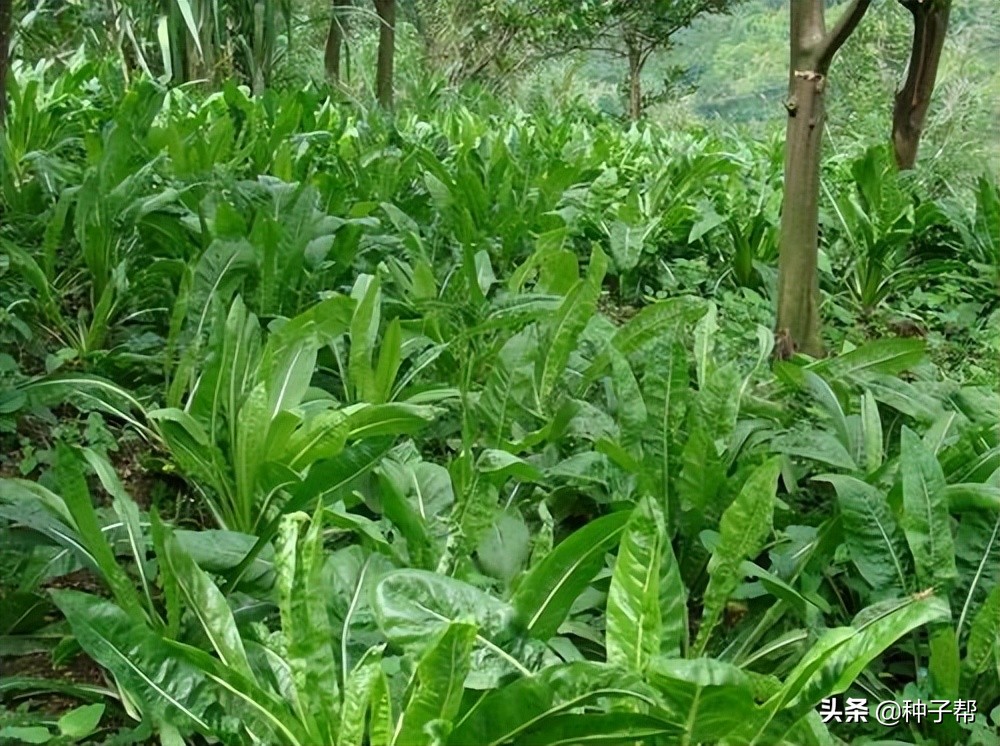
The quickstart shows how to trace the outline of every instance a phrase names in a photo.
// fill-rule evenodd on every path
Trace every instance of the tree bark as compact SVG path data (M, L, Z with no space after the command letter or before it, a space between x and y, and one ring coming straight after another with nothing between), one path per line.
M819 297L817 264L818 258L818 208L821 147L825 118L825 76L808 70L797 71L790 85L786 131L784 201L781 215L777 318L776 327L779 335L789 337L794 349L815 356L822 355L818 306Z
M7 88L6 83L9 67L10 38L12 29L12 0L0 0L0 130L5 126L7 107Z
M824 0L791 0L789 94L785 105L787 110L784 197L781 216L779 257L776 337L787 341L786 347L817 357L824 354L820 331L817 261L818 255L818 215L822 137L825 120L825 92L827 75L833 56L852 32L870 5L870 0L853 0L832 29L827 31L824 16Z
M629 87L629 97L628 108L629 116L632 121L638 121L642 115L642 96L641 87L642 55L641 50L633 40L627 40Z
M350 5L350 0L332 0L332 15L325 48L325 66L327 74L332 82L339 83L341 78L341 53L345 40L347 21L342 9Z
M376 84L376 97L379 104L386 109L391 109L393 105L394 59L395 21L396 11L395 0L375 0L375 6L380 25L380 30L377 57Z
M920 140L924 128L946 35L951 5L951 0L899 0L913 16L913 32L911 52L903 87L897 92L894 104L892 138L895 160L901 170L912 169L915 163Z

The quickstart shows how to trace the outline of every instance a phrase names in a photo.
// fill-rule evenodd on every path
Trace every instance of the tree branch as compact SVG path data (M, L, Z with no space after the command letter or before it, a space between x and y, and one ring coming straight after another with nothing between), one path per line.
M892 137L896 162L900 169L912 168L915 162L918 148L936 81L941 56L947 32L951 1L941 0L935 3L926 2L909 5L903 3L913 15L912 47L904 83L896 95L893 110L893 122Z
M835 26L824 36L819 49L816 66L816 71L825 74L835 54L851 35L870 6L871 0L851 0L850 4L839 18Z

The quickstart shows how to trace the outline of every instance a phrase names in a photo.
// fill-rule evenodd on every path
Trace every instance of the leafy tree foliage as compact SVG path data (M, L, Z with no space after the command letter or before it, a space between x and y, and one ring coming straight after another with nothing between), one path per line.
M652 0L640 2L633 0L590 0L583 2L568 0L539 0L541 6L538 16L553 25L536 36L536 42L550 53L558 53L572 50L602 52L627 62L628 113L632 119L638 119L643 113L642 73L653 53L670 49L678 32L688 27L699 17L711 14L726 13L743 0Z

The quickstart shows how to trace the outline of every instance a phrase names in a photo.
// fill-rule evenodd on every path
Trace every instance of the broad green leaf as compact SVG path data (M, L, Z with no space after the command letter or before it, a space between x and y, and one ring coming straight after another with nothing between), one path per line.
M923 425L931 425L942 417L944 412L941 400L921 387L892 375L879 374L869 376L864 379L864 385L876 401L910 417Z
M669 540L664 543L661 563L659 585L659 597L660 615L662 628L659 649L660 654L670 657L674 657L686 652L688 644L688 624L687 591L681 577L680 568Z
M521 515L513 511L499 513L493 526L486 530L476 550L476 556L484 572L508 584L523 569L529 558L531 550L531 534Z
M444 467L434 463L422 461L404 464L390 458L383 461L378 470L392 483L393 488L403 496L424 523L445 514L455 501L451 477Z
M356 544L325 555L323 585L325 599L339 653L341 668L341 681L346 682L355 666L353 661L359 662L371 653L370 644L376 644L381 637L371 604L374 588L385 574L395 569L387 558L379 554L369 553Z
M576 347L578 338L595 311L600 290L587 280L579 280L571 290L558 308L546 330L544 345L540 347L535 366L535 382L536 400L540 408L546 406Z
M159 585L163 593L163 605L165 609L165 627L162 631L163 635L169 639L176 639L179 633L181 620L181 605L179 584L176 577L167 564L161 561L159 576ZM162 557L166 556L166 548L167 530L166 525L160 518L157 509L153 506L150 511L150 534L156 557Z
M620 352L629 357L644 351L655 343L671 343L679 338L683 329L704 316L709 306L708 302L698 296L684 296L660 301L646 306L617 330L610 344ZM584 386L588 385L599 377L610 364L610 353L606 350L595 357L584 377Z
M786 678L783 688L763 706L774 715L773 719L758 731L753 743L760 744L777 743L789 728L816 708L822 699L843 693L873 660L903 636L923 625L948 620L950 614L946 600L936 596L914 596L897 602L889 602L869 611L864 622L857 623L855 627L844 627L828 630L816 643Z
M195 616L213 648L223 663L251 681L255 679L230 607L222 593L208 576L181 547L170 531L166 529L163 544L163 553L158 557L163 568L170 576L183 597L189 612Z
M946 588L957 578L954 543L945 489L945 478L937 458L913 431L904 426L901 438L903 505L902 527L914 558L917 581L921 588Z
M850 377L863 377L873 374L897 375L919 363L924 358L926 343L921 339L888 338L873 341L844 354L820 360L809 365L809 369L832 380Z
M708 658L689 660L658 657L653 659L648 672L648 682L657 689L669 718L684 729L680 744L711 743L747 729L759 716L753 697L753 689L748 675L732 664Z
M252 526L256 504L256 476L263 461L272 419L268 403L268 393L264 383L259 383L249 393L239 411L236 430L237 438L233 455L233 466L236 488L234 511L237 517L238 523L231 527L246 531Z
M47 728L43 726L11 726L6 726L0 727L0 737L7 739L16 739L15 742L19 742L27 744L43 744L52 740L53 736Z
M815 399L831 418L839 441L845 452L852 452L852 441L846 417L839 401L827 382L821 377L807 369L804 376L806 384Z
M734 363L728 362L721 365L713 366L693 400L694 417L700 417L705 424L709 426L709 430L715 442L724 442L729 440L736 427L741 402L742 376Z
M298 407L306 393L316 367L317 348L311 339L305 338L295 344L280 348L272 360L268 360L266 348L261 364L263 373L269 364L274 368L264 381L267 398L267 410L268 422L273 422L281 413Z
M94 732L99 724L105 709L105 704L96 703L89 705L79 706L67 712L58 719L57 726L62 735L77 740L89 735Z
M631 355L644 349L647 344L656 340L676 338L683 327L696 322L709 311L710 304L702 298L695 296L684 296L665 300L646 306L624 324L616 333L612 340L613 346L625 355Z
M854 471L858 468L853 458L837 435L827 431L819 430L803 431L799 430L774 438L771 443L771 449L775 452L796 456L848 471Z
M551 479L579 486L583 489L604 490L613 483L616 470L609 458L599 451L582 451L569 457L550 467L547 471L547 476Z
M56 449L55 476L68 510L72 516L76 528L89 553L94 559L117 602L138 622L145 621L146 617L142 604L133 584L116 560L112 549L100 527L83 472L82 465L76 452L69 446L59 442Z
M704 389L709 372L712 367L712 356L714 348L714 334L718 330L717 315L717 309L714 304L710 304L707 312L696 324L694 332L694 347L696 378L699 390Z
M219 370L215 377L216 385L212 390L211 400L206 403L209 412L201 414L213 423L209 430L216 433L215 418L224 415L227 421L230 443L235 443L239 409L249 389L254 385L256 368L260 361L262 344L260 327L257 317L247 309L241 297L237 296L233 302L226 320L219 352L216 356ZM188 404L194 414L198 412L199 402L195 395ZM212 380L212 373L207 370L202 379Z
M781 466L781 459L773 458L752 472L734 501L724 512L720 524L720 538L709 564L709 583L704 595L704 611L694 649L700 654L704 652L709 638L720 618L725 604L742 579L741 566L744 560L751 559L761 551L771 531L777 484Z
M787 582L776 575L767 571L750 561L746 561L741 564L741 571L748 577L757 578L762 586L768 593L785 602L799 613L801 617L806 618L808 608L816 606L813 602L809 600Z
M994 484L978 483L947 484L944 491L950 512L977 511L1000 511L1000 487Z
M965 625L973 617L992 589L1000 584L1000 514L977 512L962 514L956 538L956 565L959 570L959 576L954 593L956 600L961 600L961 609L956 627L956 634L961 639Z
M214 575L223 575L240 563L255 544L256 538L251 535L227 531L209 529L198 531L178 529L172 532L182 551L193 559L200 568ZM243 577L243 585L267 591L274 585L274 558L273 549L269 544L252 562Z
M639 676L602 664L586 661L548 666L535 676L523 677L490 692L473 704L456 723L448 743L454 746L498 746L512 742L519 743L524 734L542 726L551 718L603 700L622 704L630 708L655 706L657 700L654 692Z
M211 311L212 303L221 303L228 307L230 299L236 291L240 283L255 264L255 249L245 238L234 241L217 240L212 242L199 259L195 268L189 302L189 321L193 326L194 340L200 340Z
M85 448L80 451L97 476L103 487L113 498L112 506L125 531L126 536L146 602L146 609L156 615L151 590L152 582L147 573L147 542L140 525L140 518L138 506L126 492L113 467L108 460L89 448Z
M655 348L641 381L641 387L649 418L648 429L650 435L643 451L654 466L643 471L642 478L650 483L645 487L651 494L660 495L668 526L673 531L679 523L680 500L674 485L677 475L682 449L677 437L680 428L684 420L689 392L689 378L687 358L683 345L679 343L671 343Z
M465 681L470 669L470 657L477 635L475 624L452 622L433 641L417 665L414 687L397 724L393 746L423 746L428 743L427 728L436 721L442 721L450 725L458 712L462 699Z
M523 577L511 599L518 621L531 636L544 641L553 636L567 616L573 603L605 565L605 555L617 545L629 516L628 512L620 511L594 520L560 543Z
M506 451L495 449L483 449L476 461L476 472L487 475L499 485L503 482L512 477L520 481L533 482L541 482L543 478L542 472L534 465L517 456Z
M877 594L896 595L906 592L910 565L906 550L905 538L897 524L883 492L872 486L853 477L842 475L823 475L814 479L830 483L836 491L844 530L844 541L851 558L861 575L872 587Z
M283 515L311 507L326 496L344 488L374 468L392 446L390 441L379 439L353 445L347 448L336 457L317 464L310 470L309 475L294 491L291 498L281 506L280 514L273 517L258 531L259 537L242 559L229 573L228 591L235 587L257 560L276 533Z
M644 672L652 656L659 652L662 632L659 585L666 535L662 513L654 501L647 497L634 509L622 536L608 594L606 617L606 643L608 663L640 674Z
M393 713L393 704L390 692L388 678L384 672L380 672L376 679L371 699L368 733L370 746L390 746L396 723Z
M713 526L721 516L727 492L725 488L727 465L721 459L719 448L731 439L737 423L740 405L742 377L732 361L719 366L714 365L707 371L705 381L693 399L688 410L688 436L681 453L681 468L678 487L681 514L679 524L683 536L693 537L706 527Z
M491 286L497 282L490 258L489 252L484 249L475 253L474 258L475 269L476 269L477 286L483 296L487 295Z
M535 728L529 731L516 742L521 746L577 746L582 743L615 746L631 743L650 743L662 738L676 739L681 731L677 725L658 717L636 713L614 712L592 712L588 713L558 714L550 716Z
M966 645L966 654L965 663L975 674L982 674L987 670L997 650L997 644L1000 639L1000 586L994 586L987 598L972 621Z
M564 295L571 289L572 285L580 276L579 264L580 258L574 251L563 249L565 250L552 251L544 256L544 260L540 262L537 289L552 294Z
M928 669L931 679L933 695L938 699L946 699L951 701L959 698L960 658L958 643L954 628L949 624L941 624L930 630L930 643L929 647L930 657Z
M648 415L640 388L626 357L612 347L611 357L612 369L611 378L615 399L615 413L621 434L620 439L621 444L635 453L636 458L641 457L642 439Z
M692 226L687 241L689 245L694 243L713 230L726 222L726 218L718 214L706 200L699 205L699 211L703 214Z
M437 410L429 406L399 403L386 403L388 404L365 405L349 410L347 421L349 442L385 436L411 435L417 433L435 419Z
M443 473L443 483L438 483L438 489L431 491L422 488L415 473L415 469L409 465L398 464L391 459L385 459L380 467L379 474L382 513L405 539L406 552L411 566L431 569L435 567L442 551L431 530L432 523L453 503L454 499L447 471L437 465L421 464L434 467Z
M924 433L922 437L922 440L929 450L936 456L939 454L949 437L949 434L958 421L959 413L955 411L948 411L938 417Z
M333 646L334 639L322 591L323 556L321 512L317 510L317 517L312 520L304 536L299 535L300 525L309 519L302 513L284 515L277 537L275 557L281 626L297 699L292 703L314 739L330 744L335 740L341 703L338 683L339 669Z
M386 328L380 347L377 365L375 370L374 397L374 402L383 403L389 400L402 359L402 333L399 319L393 319Z
M372 705L372 698L376 691L379 679L383 675L381 648L371 648L351 672L344 685L344 696L339 720L340 726L336 742L336 746L362 746L365 732L366 716Z
M148 415L151 421L155 423L160 436L180 470L188 476L202 480L213 486L221 496L226 496L232 492L231 477L218 466L225 460L220 449L210 442L207 434L198 422L188 414L178 409L170 408L151 411ZM232 511L223 507L219 510L224 514L221 520L227 523L235 521Z
M273 734L278 740L291 746L305 746L309 741L285 704L237 674L222 666L215 659L199 650L164 640L109 601L75 591L52 591L53 600L66 617L80 646L97 662L112 673L119 685L142 704L144 712L155 720L172 724L184 731L192 731L229 740L240 740L245 725L258 733Z
M693 407L688 409L689 430L680 455L680 467L677 487L679 515L676 520L683 537L688 538L696 536L701 529L712 523L718 515L726 481L726 467L720 456L708 424Z
M839 746L819 712L815 711L809 713L790 728L783 743L799 746Z
M467 583L431 572L407 569L389 573L375 587L373 606L381 630L391 642L405 649L420 653L426 650L429 640L441 633L449 624L465 619L476 623L474 665L467 685L471 688L487 688L496 686L499 679L511 673L528 675L540 650L524 638L515 621L514 608Z
M335 410L325 410L307 418L301 427L297 428L278 445L281 449L281 454L274 458L294 470L301 471L316 461L334 457L344 449L349 431L347 419L342 412Z
M208 446L210 442L209 435L199 422L187 412L174 408L168 408L148 411L147 417L152 420L177 423L197 446Z
M376 378L372 363L380 321L381 293L378 277L363 275L357 279L352 295L358 302L350 327L349 379L356 398L364 401L373 402L377 401Z
M864 463L866 472L871 473L877 470L882 464L884 450L883 433L880 414L874 397L871 392L866 390L863 395L861 402L861 423L864 447Z
M627 272L635 268L641 256L645 238L649 232L650 226L644 225L631 225L621 220L615 220L609 230L609 240L610 252L619 273Z

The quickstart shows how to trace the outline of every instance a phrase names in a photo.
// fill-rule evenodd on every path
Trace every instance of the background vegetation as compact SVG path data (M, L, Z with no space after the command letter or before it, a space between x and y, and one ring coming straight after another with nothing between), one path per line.
M376 82L381 5L316 2L65 2L14 3L7 115L0 137L0 743L547 744L1000 744L1000 248L998 8L986 0L957 5L917 170L897 173L888 142L891 101L909 45L907 19L888 1L875 7L834 64L821 185L819 280L828 356L818 359L775 349L774 313L788 50L785 2L750 0L701 17L657 49L643 69L641 119L631 122L627 63L601 55L564 2L398 2L391 102ZM819 703L829 697L976 702L975 718L824 724ZM331 17L342 35L336 80L331 80Z

